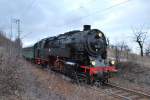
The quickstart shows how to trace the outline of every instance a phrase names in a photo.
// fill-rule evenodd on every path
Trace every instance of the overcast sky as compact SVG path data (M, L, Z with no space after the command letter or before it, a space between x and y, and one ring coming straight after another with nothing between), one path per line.
M0 29L4 31L9 35L10 34L11 20L16 18L21 20L21 35L23 41L23 45L26 46L30 45L41 39L49 36L53 36L64 33L64 32L72 30L82 30L82 26L85 24L90 24L93 28L97 28L104 32L105 33L107 37L109 37L111 44L116 43L114 44L119 43L122 41L126 41L128 45L130 45L131 48L134 45L133 40L132 28L139 28L144 25L144 30L148 31L150 31L150 5L150 0L0 0ZM13 22L12 27L13 25L13 37L16 37L17 32L16 30L17 28L15 23ZM134 50L138 47L136 46L138 45L134 46ZM150 36L150 32L148 34L148 36ZM147 41L150 41L148 38Z

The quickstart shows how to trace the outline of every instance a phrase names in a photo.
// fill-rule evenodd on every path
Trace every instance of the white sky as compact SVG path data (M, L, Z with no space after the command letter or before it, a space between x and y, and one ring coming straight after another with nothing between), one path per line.
M18 18L21 20L21 36L24 37L23 40L23 45L26 46L30 45L41 39L46 37L53 36L64 33L64 32L74 30L82 30L82 26L85 24L91 24L92 28L97 28L104 32L105 33L107 37L109 37L111 44L116 44L121 42L122 41L126 41L129 46L133 48L134 51L136 51L137 47L133 40L133 35L132 28L130 27L136 28L140 28L142 24L143 25L145 30L150 30L150 0L0 0L0 29L6 31L9 35L10 33L10 24L11 19ZM17 34L16 28L17 28L15 23L13 23L13 37L16 37L16 32ZM147 42L150 42L150 39L147 39ZM148 33L148 38L150 35L150 33ZM114 7L113 8L114 5L119 5ZM124 4L119 4L122 3Z

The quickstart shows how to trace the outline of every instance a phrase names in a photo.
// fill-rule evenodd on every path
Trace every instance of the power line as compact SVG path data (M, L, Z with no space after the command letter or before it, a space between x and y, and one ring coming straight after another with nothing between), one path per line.
M75 21L74 19L74 22L78 22L80 20L85 19L89 17L94 15L94 14L99 12L99 14L101 14L106 11L119 6L124 4L130 1L133 1L131 0L127 0L122 2L121 2L113 5L109 7L102 10L99 10L87 15L81 17L76 19ZM65 24L58 27L65 26L70 26L76 24L74 23L70 24ZM103 24L102 26L104 26ZM47 24L47 26L48 26L48 25Z
M99 12L99 14L106 11L119 6L124 4L130 1L133 1L131 0L127 0L122 2L121 2L117 4L111 6L102 10L96 11L90 14L89 14L77 19L77 21L81 20L94 15L94 14ZM70 24L73 25L75 23Z
M21 39L23 39L29 35L29 34L33 34L30 32L26 34L21 37Z
M8 33L7 33L9 37L10 40L12 40L13 36L13 26L12 21L12 17L10 17L9 24L10 26L9 27L10 29Z
M17 25L18 37L16 38L20 39L21 32L20 27L20 19L14 19L14 20Z
M79 17L77 21L81 20L88 17L92 16L96 13L100 12L101 14L103 12L111 9L117 7L126 3L130 1L133 1L131 0L127 0L122 2L111 6L102 10L97 11L87 15L80 18ZM66 24L60 26L60 27L73 25L74 23L70 24L66 25ZM23 36L25 37L22 37L22 39L26 37L26 35L27 37L29 33L28 33ZM47 26L48 26L48 25L47 24Z
M22 15L19 16L23 18L20 19L24 19L28 13L29 13L31 8L32 8L36 1L37 3L37 0L36 0L32 0L30 4L28 5L26 11L25 9L23 14L22 12ZM16 20L16 23L18 23L18 37L22 39L20 36L20 31L21 33L20 28L20 20ZM11 29L12 31L12 27L11 25ZM25 36L25 35L24 34L24 36Z
M18 33L18 38L22 38L19 36L21 36L20 25L20 19L13 18L15 19L11 18L11 22L10 31L10 35L12 38L13 31L12 33L13 27L13 23L12 25L13 21L17 24L17 25L18 29L17 27ZM30 4L29 2L29 5L28 5L26 10L22 11L24 12L20 14L20 18L23 19L27 16L26 15L30 12L30 10L33 6L37 0L32 0Z

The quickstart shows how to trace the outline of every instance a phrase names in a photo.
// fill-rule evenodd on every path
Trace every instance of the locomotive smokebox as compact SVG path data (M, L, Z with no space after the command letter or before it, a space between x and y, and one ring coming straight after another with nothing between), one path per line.
M84 25L83 28L84 32L85 31L91 30L91 25Z

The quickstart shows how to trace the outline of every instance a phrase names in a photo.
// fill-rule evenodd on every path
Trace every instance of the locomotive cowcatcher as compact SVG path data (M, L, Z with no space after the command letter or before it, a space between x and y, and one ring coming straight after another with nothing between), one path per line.
M84 25L84 27L83 31L76 30L64 33L54 37L50 37L43 39L40 41L34 44L34 46L29 48L25 48L23 49L23 53L24 57L30 59L34 60L35 63L44 66L42 67L47 67L47 66L52 70L62 73L74 79L76 79L80 81L92 84L95 83L103 83L107 82L110 77L110 73L113 73L117 71L114 65L107 60L107 45L106 38L102 31L101 31L97 29L91 29L91 25Z

